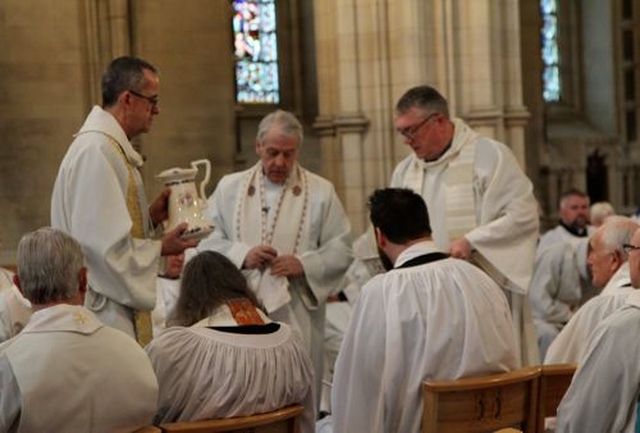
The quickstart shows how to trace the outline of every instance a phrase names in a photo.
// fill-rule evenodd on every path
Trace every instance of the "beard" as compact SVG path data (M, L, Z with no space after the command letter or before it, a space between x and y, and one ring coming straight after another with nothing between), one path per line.
M582 216L578 216L574 221L573 223L573 227L581 229L586 229L586 226L587 228L589 222L587 218Z
M394 264L393 263L382 249L378 246L377 249L379 257L383 266L386 271L390 271L394 268Z

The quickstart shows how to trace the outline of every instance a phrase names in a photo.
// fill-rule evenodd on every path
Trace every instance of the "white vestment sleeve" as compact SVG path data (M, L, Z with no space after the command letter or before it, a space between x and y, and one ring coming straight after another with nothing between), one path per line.
M329 295L341 282L348 267L353 259L350 236L350 225L342 205L332 186L328 191L324 189L326 196L322 201L311 197L310 221L319 226L310 228L311 235L309 249L301 253L299 258L303 266L307 282L315 298L317 303L324 303Z
M548 323L556 324L561 326L569 321L573 314L572 307L579 304L581 296L580 278L577 265L574 259L573 247L567 243L559 243L539 253L534 266L534 272L529 291L534 317Z
M386 318L383 304L374 297L368 296L369 292L365 289L361 293L356 302L351 320L345 335L336 361L332 394L332 420L334 433L367 432L376 432L389 431L384 424L385 404L385 385L383 381L384 376L386 347L394 342L386 342ZM374 277L370 283L374 281L381 277Z
M0 355L0 432L11 432L16 430L19 421L21 410L21 398L20 391L9 361L4 355Z
M508 289L521 293L526 293L530 282L539 227L538 208L534 197L532 184L520 168L512 152L501 143L489 141L490 145L484 145L489 140L478 140L474 178L474 193L479 223L477 227L464 235L472 246L512 283Z
M640 315L637 308L625 308L601 323L594 332L569 389L558 408L557 433L603 433L616 432L631 433L635 432L637 398L640 381L640 346L638 336L640 332Z
M91 271L88 275L92 289L117 302L135 308L151 310L155 302L155 289L161 246L161 242L150 239L134 239L131 234L132 222L126 203L128 171L121 158L106 140L99 144L102 134L84 134L77 138L72 146L76 146L75 153L67 155L60 170L52 198L52 225L68 232L82 244L87 266ZM140 212L147 212L146 206Z

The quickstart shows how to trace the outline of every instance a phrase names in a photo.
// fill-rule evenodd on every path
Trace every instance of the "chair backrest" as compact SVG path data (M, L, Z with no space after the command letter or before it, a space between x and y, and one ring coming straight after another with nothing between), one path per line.
M203 420L186 422L166 423L159 426L163 432L198 433L231 432L242 433L299 433L300 429L300 424L299 417L305 408L300 405L292 405L271 412L240 417L210 420Z
M536 426L536 408L540 367L527 367L509 372L447 381L427 381L423 383L424 407L422 433L483 433L516 426L525 433L534 433Z
M3 268L8 270L14 273L17 273L17 266L14 264L2 264L1 266L0 264L0 268Z
M576 364L551 364L541 366L541 370L539 386L537 432L542 433L545 431L544 426L546 417L551 417L556 416L558 407L563 397L570 385L571 381L576 369Z
M151 426L146 426L138 429L131 433L162 433L162 431L159 427Z

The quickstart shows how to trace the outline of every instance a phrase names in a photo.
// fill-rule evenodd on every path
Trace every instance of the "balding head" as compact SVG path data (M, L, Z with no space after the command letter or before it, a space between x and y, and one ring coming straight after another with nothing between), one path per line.
M628 256L624 248L624 244L629 244L636 231L640 226L629 218L618 216L614 216L607 219L605 223L597 229L591 238L589 244L588 264L591 270L593 278L592 284L598 288L603 288L620 267L627 261Z

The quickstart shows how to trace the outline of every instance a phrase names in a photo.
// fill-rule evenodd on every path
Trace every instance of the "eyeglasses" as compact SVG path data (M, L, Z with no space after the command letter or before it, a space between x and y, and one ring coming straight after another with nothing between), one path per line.
M439 115L439 113L433 113L428 116L421 121L415 125L401 129L398 129L398 133L405 137L409 139L414 139L423 125L433 118Z
M632 251L636 250L640 250L640 246L637 246L629 244L624 244L623 247L624 251L628 254Z
M144 99L152 105L152 107L156 107L158 105L159 101L158 96L147 96L133 90L129 90L130 93L140 98Z

